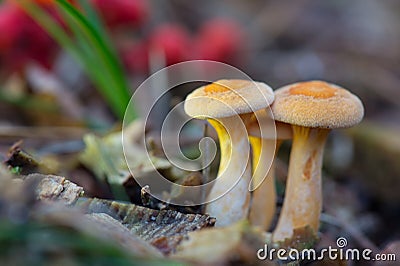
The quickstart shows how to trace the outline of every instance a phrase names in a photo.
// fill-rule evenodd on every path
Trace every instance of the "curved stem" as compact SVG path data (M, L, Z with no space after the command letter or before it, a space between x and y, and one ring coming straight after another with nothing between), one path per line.
M290 158L287 182L284 202L277 226L273 234L273 241L278 242L282 241L288 238L293 238L293 229L309 226L317 234L319 226L319 220L322 204L321 172L323 153L325 141L330 130L324 129L315 129L298 126L293 126L293 140Z
M217 218L216 226L224 226L229 225L239 220L247 217L250 200L250 194L248 187L251 177L251 169L249 161L245 154L249 155L249 145L244 125L247 118L241 114L241 119L234 117L223 118L218 121L209 119L209 123L216 129L219 138L221 154L220 164L217 179L207 198L208 202L223 194L233 186L230 191L218 199L207 204L205 212Z

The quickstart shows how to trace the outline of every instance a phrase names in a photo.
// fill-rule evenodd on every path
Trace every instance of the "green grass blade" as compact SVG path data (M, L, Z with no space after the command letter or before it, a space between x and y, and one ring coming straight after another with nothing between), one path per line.
M109 80L112 78L107 71L107 65L102 62L96 55L90 47L89 43L80 29L72 19L65 13L62 8L60 13L64 21L68 26L71 30L75 37L76 46L81 53L81 59L83 59L83 63L86 67L88 75L91 77L95 84L98 84L98 88L101 90L103 95L108 99L113 99L112 91L110 90L104 89L104 84L109 84ZM96 66L96 68L90 67L92 66ZM100 73L102 75L97 75Z
M120 105L116 108L121 118L125 112L125 108L129 101L129 93L127 84L117 59L113 55L111 51L107 46L104 39L101 38L100 34L96 30L94 26L76 9L68 2L65 0L57 0L57 4L76 22L77 26L79 26L82 33L86 36L92 47L99 56L110 72L112 78L110 80L111 84L107 84L113 89L113 98L111 99L114 103L114 104L118 103Z
M79 0L79 4L83 9L89 21L91 22L106 45L107 48L108 46L109 51L114 58L116 64L117 64L121 71L120 72L121 74L123 68L116 51L108 34L105 26L97 12L93 6L86 0ZM120 76L123 77L123 75ZM126 80L123 81L126 82Z
M70 53L74 56L79 58L79 52L75 47L73 42L68 35L61 26L55 23L54 19L47 14L44 10L35 3L29 0L25 1L19 1L20 6L43 28L59 43Z
M101 19L95 9L91 6L87 0L79 0L78 2L80 6L84 11L88 20L89 20L102 37L103 39L107 39L109 45L112 42L109 42L108 35L104 29L105 29L105 27Z
M72 34L67 33L65 29L56 23L55 19L50 16L43 8L33 1L20 1L21 5L29 15L33 17L55 40L81 64L93 83L105 98L116 115L121 119L123 118L130 96L129 90L123 69L118 58L106 31L104 30L103 25L96 12L87 1L81 0L83 9L88 13L86 17L66 0L56 0L55 4L59 9L63 19ZM132 114L131 119L137 118L135 110L131 110Z

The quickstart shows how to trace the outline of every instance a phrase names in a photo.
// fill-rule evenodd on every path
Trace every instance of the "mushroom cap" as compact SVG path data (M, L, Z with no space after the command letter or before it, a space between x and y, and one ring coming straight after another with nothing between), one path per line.
M188 95L185 101L184 108L186 113L190 116L202 119L227 117L239 114L250 113L269 106L274 101L274 95L272 89L265 83L246 80L231 79L229 80L219 80L207 85L198 88Z
M274 115L275 120L295 125L316 128L343 128L350 127L358 123L362 120L364 113L364 109L361 100L356 96L347 90L336 85L322 81L308 81L291 84L283 87L275 91L275 100L272 106L272 110Z
M248 132L250 136L252 136L270 140L276 139L277 140L281 140L292 139L292 128L290 124L285 123L273 120L271 113L263 109L256 112L256 116L253 117L252 122L248 126Z

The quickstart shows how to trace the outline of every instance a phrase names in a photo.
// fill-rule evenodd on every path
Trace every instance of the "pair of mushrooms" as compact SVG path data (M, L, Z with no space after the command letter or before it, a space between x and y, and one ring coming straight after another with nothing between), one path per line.
M274 157L282 140L293 138L284 203L277 225L273 233L273 240L279 242L292 237L295 229L309 227L317 234L319 226L319 218L322 206L321 172L324 144L330 129L350 127L360 122L364 113L363 106L359 98L341 87L321 81L300 82L283 87L273 92L271 88L264 83L241 80L220 80L211 84L200 87L187 96L185 103L185 112L192 117L207 120L216 130L220 141L221 159L217 178L208 196L207 213L216 217L218 226L225 226L247 217L252 224L260 226L267 230L270 226L275 212L276 196L274 181ZM253 175L249 158L243 158L249 151L249 142L253 151ZM254 186L262 182L260 186L254 191L251 205L249 186L251 179ZM210 201L227 192L215 201ZM272 110L272 115L267 111Z

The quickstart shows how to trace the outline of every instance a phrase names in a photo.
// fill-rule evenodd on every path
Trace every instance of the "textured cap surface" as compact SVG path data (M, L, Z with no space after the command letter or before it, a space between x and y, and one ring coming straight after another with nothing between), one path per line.
M272 107L274 118L279 121L296 125L308 127L329 128L341 128L350 127L358 123L362 120L364 113L364 109L361 101L358 97L346 90L336 85L321 81L308 81L287 85L275 91L275 100Z
M215 118L228 117L236 114L251 113L268 106L274 101L274 95L272 89L265 83L246 80L220 80L208 85L200 87L187 96L184 106L186 112L189 116L199 118Z

